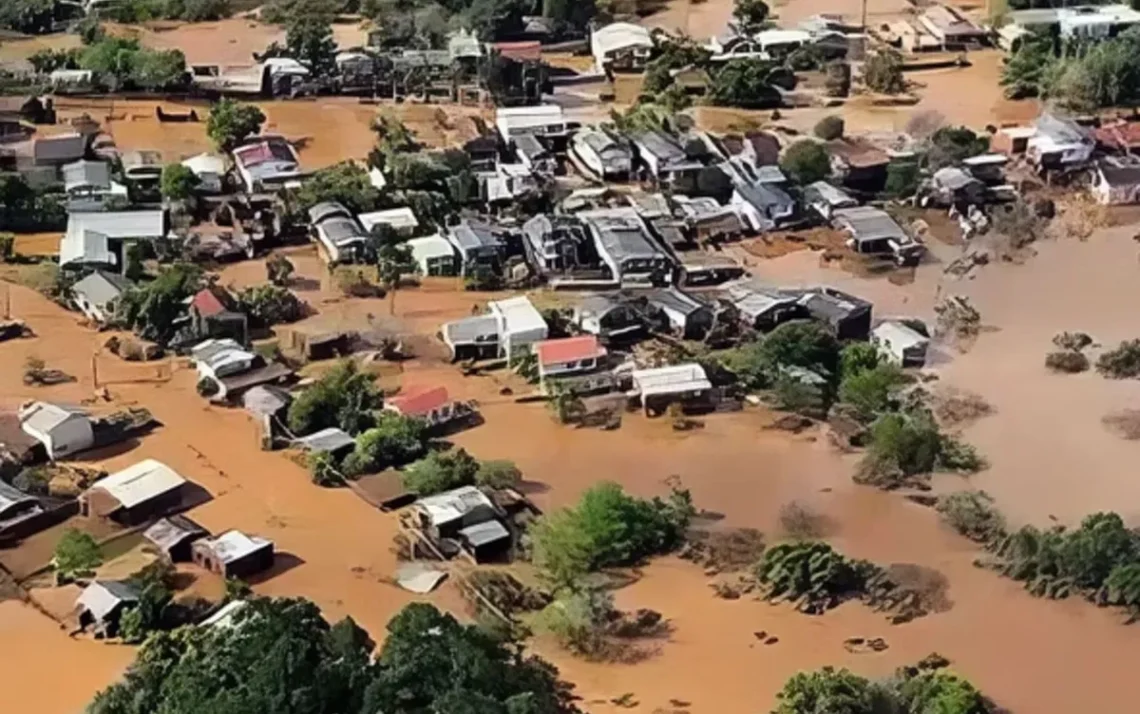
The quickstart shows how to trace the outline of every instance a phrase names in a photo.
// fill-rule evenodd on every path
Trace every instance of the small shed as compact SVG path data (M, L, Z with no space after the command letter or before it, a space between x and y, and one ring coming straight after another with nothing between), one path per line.
M925 365L930 340L927 336L908 323L900 320L887 320L875 327L871 334L871 341L885 358L903 367L921 367Z
M91 419L83 412L44 402L33 402L21 408L19 415L22 430L43 445L50 459L54 460L92 447L95 441Z
M229 530L214 538L206 538L196 541L192 547L192 558L197 565L227 578L245 578L272 568L275 558L274 545L272 541L258 536L251 536L237 530Z
M572 321L583 331L597 336L604 341L634 340L643 336L646 331L646 325L638 312L626 301L613 296L602 294L584 295L574 308Z
M88 516L109 518L125 525L134 525L144 522L181 504L182 492L186 480L171 468L154 459L147 459L99 480L80 497L81 511Z
M578 336L548 340L537 343L534 348L537 359L540 379L544 381L548 378L589 372L598 368L600 360L606 355L606 349L600 345L597 335L588 334Z
M683 404L696 402L707 399L711 393L712 386L703 368L695 363L677 365L632 371L632 379L646 413L651 415L659 413L671 403L678 402Z
M397 208L359 214L357 218L364 231L370 233L373 227L378 224L385 224L391 226L399 235L411 235L419 226L418 220L410 207L399 207Z
M175 515L160 519L144 531L143 538L153 546L167 559L172 562L183 562L190 561L192 557L192 542L209 535L207 530L187 517L180 515Z
M97 324L105 324L112 318L114 310L114 303L131 285L130 281L119 275L106 271L96 270L72 285L71 292L72 302L88 319Z
M79 625L82 629L93 628L97 635L108 637L117 633L121 616L126 609L139 602L139 595L132 586L125 582L112 580L96 580L86 587L77 599L75 608Z
M335 455L346 451L354 447L355 441L353 437L341 429L334 427L330 427L296 439L295 444L307 452L314 453L324 452Z

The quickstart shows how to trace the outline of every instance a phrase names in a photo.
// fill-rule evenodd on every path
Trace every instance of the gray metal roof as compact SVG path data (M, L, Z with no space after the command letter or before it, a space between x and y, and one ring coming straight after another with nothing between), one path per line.
M283 389L270 385L257 385L245 392L242 396L243 405L246 410L256 415L272 415L279 412L290 404L292 400L291 395Z
M495 233L493 227L486 223L475 221L465 221L450 228L448 234L451 241L457 248L463 251L485 247L496 248L501 248L504 244L503 240Z
M193 539L208 535L206 529L182 514L160 519L144 531L143 537L157 547L168 552L175 547L189 539Z
M652 258L663 257L664 253L651 241L646 232L644 225L633 209L599 209L601 210L579 212L578 216L591 227L602 249L613 259L620 260L631 258Z
M273 541L257 536L250 536L237 530L231 530L223 533L215 538L202 540L195 544L195 548L202 547L208 550L219 560L224 563L233 563L263 550L273 548Z
M684 162L687 157L682 147L670 137L660 132L650 131L634 134L631 138L641 151L647 152L653 155L663 164Z
M321 221L319 229L330 240L337 246L353 242L364 237L363 232L354 220L340 216L336 216Z
M311 452L336 452L354 446L356 442L351 435L338 428L330 427L297 439L295 443L302 448Z
M106 162L81 160L76 162L64 165L62 168L65 190L69 191L87 187L105 189L109 189L111 185L110 166Z
M512 138L517 151L533 159L550 153L538 138L531 134L521 134Z
M33 155L36 162L55 162L74 161L82 158L86 154L87 137L81 134L69 134L41 137L36 139L33 144Z
M121 604L137 602L139 598L135 590L126 582L111 580L96 580L84 589L77 600L77 607L86 610L96 621L101 622Z
M473 547L477 548L510 538L510 534L504 525L497 520L490 520L465 527L459 531L460 535Z
M85 297L89 303L97 307L101 308L116 299L132 285L126 278L112 273L96 270L79 281L72 286L72 292Z
M902 241L910 241L909 237L893 218L883 210L869 206L862 206L852 208L840 209L834 212L834 218L839 226L849 231L856 241L866 241L890 238Z
M709 306L691 295L673 287L652 291L645 296L650 304L662 309L666 309L687 316L703 310L710 310Z
M316 224L329 217L340 215L351 218L352 214L348 209L339 202L331 201L325 201L317 204L311 207L308 212L311 224Z
M492 315L482 315L445 323L443 327L443 333L446 340L451 344L467 344L482 343L491 344L497 341L499 328L497 319Z
M757 183L753 184L740 184L735 187L741 198L763 213L768 214L769 209L786 209L795 206L795 200L787 193L778 187L767 183Z

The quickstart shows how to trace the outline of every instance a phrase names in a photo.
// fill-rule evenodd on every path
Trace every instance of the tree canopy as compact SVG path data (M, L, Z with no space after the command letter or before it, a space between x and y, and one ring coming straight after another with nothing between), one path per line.
M358 436L354 451L345 457L342 468L346 476L353 477L382 470L389 467L400 467L419 459L425 454L427 446L426 424L422 420L406 417L385 411L377 417L375 425Z
M331 25L320 18L304 17L296 19L288 25L285 43L289 56L307 66L315 76L327 76L335 73L337 48Z
M777 707L772 714L880 714L886 712L897 714L992 714L996 708L968 681L945 669L945 661L933 655L914 666L902 667L884 681L872 681L846 670L827 667L809 672L800 672L789 679L777 697Z
M266 118L263 112L256 106L242 103L223 97L212 108L206 121L206 133L219 149L230 151L248 137L259 133Z
M690 495L687 491L674 491L668 499L643 500L626 494L618 484L603 481L587 490L576 506L552 512L541 517L531 529L534 563L547 580L558 587L571 587L587 573L605 567L629 565L649 556L667 552L680 545L693 513Z
M99 546L90 534L75 529L67 529L54 550L53 565L58 578L67 580L91 571L103 562L103 558Z
M789 146L785 151L780 162L780 167L792 180L801 185L807 185L816 181L826 179L831 173L830 159L825 148L821 143L808 139L802 139Z
M202 268L191 263L177 263L163 269L153 281L135 286L124 292L116 302L116 321L125 328L133 330L143 338L163 343L174 337L177 328L175 321L185 313L185 301L199 291L204 285Z
M172 163L163 167L160 183L161 193L164 198L174 201L184 201L192 197L200 181L196 174L188 167L178 163Z
M337 427L350 434L357 434L373 426L375 419L372 411L379 408L381 401L380 393L370 374L360 372L353 360L342 360L330 369L297 397L289 407L288 420L290 430L299 435L309 434L330 427Z
M426 496L474 484L476 476L479 471L479 462L462 448L449 451L434 451L423 458L409 465L402 475L405 487L421 496Z

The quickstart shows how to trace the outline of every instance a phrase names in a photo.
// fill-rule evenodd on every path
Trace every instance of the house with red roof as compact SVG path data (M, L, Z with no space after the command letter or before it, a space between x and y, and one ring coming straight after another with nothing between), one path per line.
M442 426L472 417L475 413L471 405L451 399L446 387L439 386L435 387L415 387L403 390L399 394L386 398L383 409L405 417L423 419L430 428Z
M600 344L596 335L591 334L572 337L544 340L535 345L534 350L537 360L540 380L544 382L549 377L562 377L587 373L598 369L602 358L606 355L606 350Z
M248 320L246 315L234 309L236 301L226 290L217 286L209 286L201 290L190 299L188 309L191 325L195 336L199 338L231 338L242 344L248 344Z

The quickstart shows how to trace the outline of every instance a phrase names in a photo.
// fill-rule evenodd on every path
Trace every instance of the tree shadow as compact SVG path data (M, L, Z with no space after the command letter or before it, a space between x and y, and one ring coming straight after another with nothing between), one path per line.
M535 481L523 480L516 486L516 490L526 496L546 493L550 491L550 486L546 483Z

